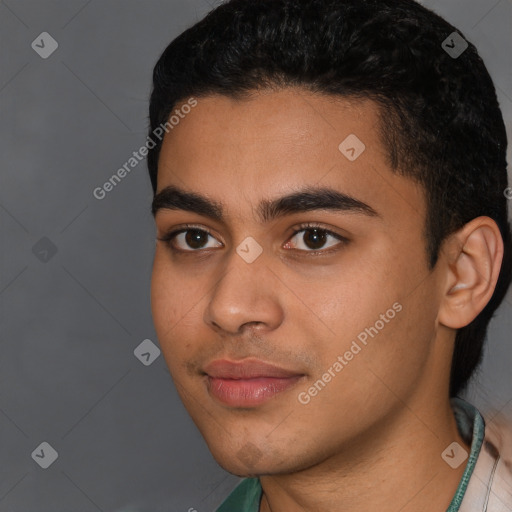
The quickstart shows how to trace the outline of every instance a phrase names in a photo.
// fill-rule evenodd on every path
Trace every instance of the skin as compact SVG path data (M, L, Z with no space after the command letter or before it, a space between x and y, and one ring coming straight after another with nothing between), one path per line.
M296 88L256 92L248 99L236 100L217 95L198 98L198 104L164 139L159 162L157 193L171 184L222 203L225 217L222 223L190 211L160 208L155 215L157 234L151 293L153 318L162 350L183 403L221 467L240 476L259 476L264 492L259 511L444 511L450 505L466 463L453 470L440 455L454 440L469 453L470 447L460 438L449 402L449 372L456 330L474 319L492 296L504 248L495 222L485 216L473 220L444 243L437 266L429 270L424 235L426 204L423 189L411 180L391 172L378 130L377 106L370 100L360 101L316 95ZM218 402L209 394L201 369L210 361L223 358L237 360L254 357L304 374L298 384L254 408L229 407ZM378 213L372 217L359 212L319 210L289 214L265 223L256 214L259 201L283 196L307 185L329 187L363 201ZM352 341L397 302L404 308L307 404L299 403L298 394L307 390L349 349ZM174 252L161 237L186 223L211 232L200 249L189 246L181 235L174 245L186 252ZM328 236L324 246L311 248L311 231L294 232L307 221L347 238L346 244ZM337 147L349 134L356 134L367 148L355 161L349 161ZM250 235L264 251L249 264L235 250Z

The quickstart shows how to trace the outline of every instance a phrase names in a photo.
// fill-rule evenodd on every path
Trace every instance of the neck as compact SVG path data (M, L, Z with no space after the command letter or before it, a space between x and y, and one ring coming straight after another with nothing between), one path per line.
M465 468L467 460L454 470L441 457L442 452L455 440L469 453L470 448L460 436L447 394L440 393L433 394L430 389L429 400L412 399L406 404L400 401L395 409L379 424L344 444L336 454L311 467L296 473L281 475L261 476L260 480L263 490L260 512L304 512L304 510L350 512L366 512L373 509L382 512L427 512L446 511L454 495ZM444 397L436 400L432 396Z

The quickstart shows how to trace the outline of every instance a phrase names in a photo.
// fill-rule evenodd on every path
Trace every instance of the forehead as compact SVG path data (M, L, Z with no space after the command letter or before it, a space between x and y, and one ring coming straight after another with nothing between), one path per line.
M336 141L341 142L348 134L360 134L368 145L381 146L378 131L378 107L374 101L316 94L297 88L288 88L276 91L266 90L251 93L249 97L240 100L220 95L215 95L198 98L196 107L183 117L164 138L162 153L181 148L187 150L194 147L199 151L202 145L210 155L217 149L222 150L222 158L232 154L239 150L240 154L259 149L265 144L266 151L260 153L261 160L268 160L278 154L293 161L299 158L300 148L308 149L312 158L318 160L322 150L329 150ZM188 155L190 160L195 155Z
M267 197L283 195L303 186L322 186L334 188L369 204L377 211L381 209L395 216L410 210L423 219L424 211L423 190L410 179L396 174L389 167L387 150L381 141L379 110L374 101L314 94L301 89L289 88L278 91L261 91L241 100L218 95L197 98L197 104L164 138L159 160L158 191L169 185L176 185L183 189L206 192L234 211L241 212L246 204L257 205L263 194Z

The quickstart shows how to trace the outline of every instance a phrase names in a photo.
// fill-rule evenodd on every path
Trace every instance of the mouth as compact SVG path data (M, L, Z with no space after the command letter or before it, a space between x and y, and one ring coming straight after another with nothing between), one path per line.
M255 407L273 398L297 384L305 375L298 372L289 370L257 360L243 360L238 362L226 360L216 360L206 366L204 370L208 392L215 399L225 405L233 407Z

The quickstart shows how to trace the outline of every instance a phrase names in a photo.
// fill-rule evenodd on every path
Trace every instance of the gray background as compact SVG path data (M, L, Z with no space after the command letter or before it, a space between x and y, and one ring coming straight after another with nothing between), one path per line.
M161 52L175 36L205 14L212 6L203 0L72 0L1 0L0 5L0 223L1 235L0 268L0 511L170 511L212 511L239 480L218 467L177 396L162 356L146 367L134 355L134 350L145 338L157 342L151 319L149 290L155 231L149 211L152 193L144 160L101 201L93 197L92 190L105 182L145 142L152 67ZM495 81L510 137L512 113L512 5L510 0L442 0L422 2L443 15L476 44ZM512 399L510 331L512 302L510 293L493 324L481 373L467 397L490 416L499 410L510 415ZM58 458L47 470L40 467L30 455L44 440L58 452ZM30 45L45 30L60 46L48 59L42 59Z

